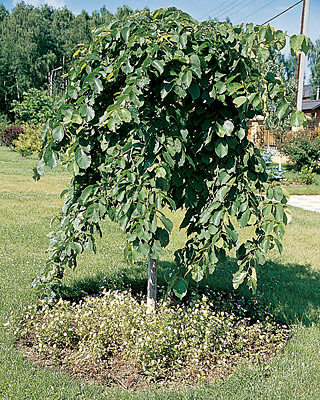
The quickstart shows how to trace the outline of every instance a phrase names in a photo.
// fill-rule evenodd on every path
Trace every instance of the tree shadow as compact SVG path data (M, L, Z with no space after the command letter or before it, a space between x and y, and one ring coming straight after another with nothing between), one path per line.
M320 311L320 273L312 269L310 265L284 264L269 261L265 266L261 268L258 274L258 290L255 296L263 305L268 306L276 319L288 324L300 324L308 326L315 322L319 321ZM63 298L75 301L88 295L99 295L103 289L129 290L134 294L145 294L147 287L147 268L145 262L139 262L111 274L98 273L94 276L72 281L68 286L64 285L61 291ZM225 292L234 292L232 285L232 275L237 269L236 260L228 257L225 262L217 267L213 275L207 277L199 283L191 283L190 291L204 293L209 288L214 291ZM172 264L168 261L160 261L158 268L158 285L159 299L166 294L166 283L164 279L164 270ZM252 298L252 293L244 283L235 293L238 297Z
M258 289L256 295L265 306L270 306L271 311L279 321L290 324L300 324L308 326L315 322L319 321L320 313L320 272L315 270L309 265L302 265L289 263L285 264L268 261L265 266L261 267L258 273ZM232 290L232 275L237 269L236 260L230 258L222 265L220 265L212 276L208 278L207 284L214 290L219 290L228 291ZM252 296L251 292L245 284L242 284L238 290L239 295L247 298Z

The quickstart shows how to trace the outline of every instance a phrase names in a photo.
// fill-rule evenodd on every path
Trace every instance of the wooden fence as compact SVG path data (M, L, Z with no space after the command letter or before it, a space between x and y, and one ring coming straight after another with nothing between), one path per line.
M277 142L276 137L277 135L275 131L266 129L266 128L262 121L250 121L248 125L248 139L254 142L255 145L259 147L267 147L268 145L272 148L277 148ZM316 123L312 121L308 121L307 125L305 129L311 133L316 133L320 135L320 127L316 125Z

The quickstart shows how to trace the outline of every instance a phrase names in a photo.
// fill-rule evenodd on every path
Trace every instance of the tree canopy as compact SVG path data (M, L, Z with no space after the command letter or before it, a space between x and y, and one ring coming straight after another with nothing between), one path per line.
M236 249L239 270L232 276L235 289L245 280L254 291L257 285L257 268L265 263L265 253L275 246L281 251L281 240L289 215L284 192L279 186L271 187L267 182L265 167L259 151L248 141L245 121L264 111L267 98L281 98L275 113L280 120L290 114L292 124L300 125L304 114L292 110L282 79L272 72L261 73L261 64L269 61L273 49L283 49L287 35L268 26L238 26L210 21L200 23L181 11L171 8L135 13L129 18L96 28L92 44L77 51L78 61L69 74L69 83L66 96L62 102L56 118L48 123L44 132L44 144L37 170L38 175L44 174L44 166L54 167L60 157L75 173L67 191L59 227L51 236L48 261L33 284L51 288L59 283L66 266L75 268L77 256L86 249L95 249L94 231L100 232L100 221L107 216L118 223L127 236L126 256L133 261L150 254L153 259L160 259L163 248L168 245L173 224L164 210L185 209L185 216L180 228L186 228L188 237L185 247L175 252L175 264L164 273L169 285L180 298L185 294L190 276L198 282L207 274L211 274L229 250ZM307 40L302 36L291 38L291 46L298 52L300 47L307 49ZM248 226L253 228L252 236L240 243L238 231Z

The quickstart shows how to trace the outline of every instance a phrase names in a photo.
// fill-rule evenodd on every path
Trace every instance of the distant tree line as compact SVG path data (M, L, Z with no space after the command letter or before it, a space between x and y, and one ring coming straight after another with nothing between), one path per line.
M92 39L92 28L101 24L110 22L115 18L124 18L133 12L129 7L125 6L119 9L114 16L104 7L90 15L86 11L82 11L79 15L75 15L66 8L58 9L49 6L35 7L21 2L10 12L2 5L0 5L0 112L7 114L11 109L13 100L21 101L24 92L31 88L42 89L49 89L50 74L54 69L59 69L61 75L71 67L72 57L79 43L88 44Z

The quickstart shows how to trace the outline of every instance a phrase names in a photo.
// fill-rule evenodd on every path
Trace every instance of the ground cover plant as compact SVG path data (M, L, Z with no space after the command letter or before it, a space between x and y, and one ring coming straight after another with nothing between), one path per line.
M203 379L208 382L218 377L225 377L242 360L265 360L283 348L289 336L288 327L275 321L273 316L255 299L247 300L234 295L215 292L206 287L205 294L192 294L185 303L171 303L170 299L158 302L157 311L146 318L147 305L142 295L138 298L129 291L110 290L102 289L99 296L88 297L77 303L61 300L53 307L44 304L41 308L28 308L18 323L17 333L20 345L29 348L42 360L60 365L74 375L85 378L89 377L109 385L120 384L125 388L142 386L162 379L167 385L179 383L196 383Z
M11 314L22 315L24 307L32 307L38 303L36 295L30 284L34 275L46 258L47 239L45 235L51 220L62 205L59 195L69 180L71 175L60 169L50 172L37 183L30 178L35 159L24 158L4 147L0 147L0 231L1 237L0 258L0 348L0 397L6 400L34 399L39 400L77 399L99 400L103 399L158 400L188 400L235 399L246 400L256 398L263 400L278 399L314 400L319 397L320 365L320 333L319 318L320 314L319 295L320 286L319 241L320 214L293 208L293 221L288 225L284 243L284 252L280 255L273 251L269 254L267 268L262 269L258 286L259 302L269 306L269 311L280 321L289 325L292 337L279 355L264 362L244 362L237 366L230 376L207 385L200 384L191 387L179 385L172 389L147 388L138 392L128 390L111 388L103 384L94 384L90 381L80 381L52 367L41 368L28 360L21 351L15 347L15 338L3 324L7 324ZM103 285L119 289L129 285L136 291L145 289L145 268L141 263L133 267L125 262L123 255L125 236L115 223L107 220L101 225L105 236L96 243L102 249L95 255L86 252L79 259L78 269L73 274L65 276L65 284L74 297L79 298L96 291ZM231 292L231 277L236 268L235 262L231 257L215 274L209 282L210 289L225 292ZM172 241L164 251L163 262L171 263L174 250L182 246L186 238L176 229L183 217L181 213L170 214L175 226L172 232ZM246 302L252 297L244 288L240 288L239 296L245 296ZM114 241L105 240L110 235Z

